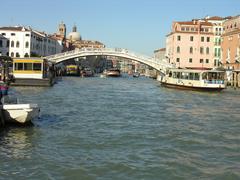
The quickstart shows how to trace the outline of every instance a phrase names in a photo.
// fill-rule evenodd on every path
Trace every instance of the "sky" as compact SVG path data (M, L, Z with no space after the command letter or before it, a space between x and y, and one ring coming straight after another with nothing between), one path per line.
M0 26L14 26L18 25L29 26L38 31L44 31L50 34L57 32L58 24L62 21L67 25L67 34L72 31L72 27L76 25L83 39L88 40L96 40L103 43L110 48L125 48L141 54L152 55L154 50L165 47L166 36L171 30L172 21L187 21L196 18L202 18L208 16L221 16L223 17L240 15L240 0L168 0L164 1L160 0L2 0L1 5Z

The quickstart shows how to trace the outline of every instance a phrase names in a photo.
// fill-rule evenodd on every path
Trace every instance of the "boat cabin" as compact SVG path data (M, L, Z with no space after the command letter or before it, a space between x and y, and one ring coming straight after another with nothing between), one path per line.
M190 70L184 69L171 69L168 73L168 77L170 78L186 80L197 81L204 81L204 83L213 84L224 84L225 73L224 71L210 70L194 70L188 69Z
M47 61L47 60L40 58L20 58L16 59L13 59L13 74L14 78L24 78L41 79L46 78L48 75L49 67L51 67L51 66Z

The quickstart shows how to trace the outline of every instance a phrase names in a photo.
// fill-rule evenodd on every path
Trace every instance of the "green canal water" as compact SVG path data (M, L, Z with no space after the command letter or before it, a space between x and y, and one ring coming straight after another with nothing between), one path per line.
M91 78L65 77L53 87L47 88L25 87L12 87L10 93L16 93L21 102L38 103L41 108L41 118L34 121L34 125L29 127L9 127L0 130L0 179L44 179L75 179L90 180L121 179L137 180L182 179L240 179L240 91L229 90L219 93L206 93L169 89L161 87L157 81L143 77L137 78L126 77L116 78L101 78L97 77Z

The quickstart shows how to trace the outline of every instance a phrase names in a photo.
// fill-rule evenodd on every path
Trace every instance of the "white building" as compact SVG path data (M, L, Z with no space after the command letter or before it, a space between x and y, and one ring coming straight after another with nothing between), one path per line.
M227 18L217 17L219 16L214 16L212 17L206 17L205 20L213 24L214 41L214 66L217 67L221 65L223 63L221 57L222 57L221 48L221 37L223 33L223 24L226 19Z
M6 56L9 50L9 43L8 39L3 36L0 34L0 56L3 55L1 56Z
M37 56L46 56L62 52L63 46L62 48L62 43L57 40L53 38L52 38L45 33L43 32L39 32L30 28L29 28L17 26L15 27L0 27L0 35L7 39L7 43L6 47L8 48L8 52L6 52L6 55L13 57L21 57L19 58L27 57L32 56L30 57Z

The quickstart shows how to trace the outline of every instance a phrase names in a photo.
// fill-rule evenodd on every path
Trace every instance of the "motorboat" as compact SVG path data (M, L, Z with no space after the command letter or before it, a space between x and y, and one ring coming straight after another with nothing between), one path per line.
M133 75L133 77L139 77L140 75L140 73L138 72L134 72Z
M3 97L2 100L3 105L2 106L3 113L3 117L6 123L16 123L25 124L30 122L34 119L38 118L39 116L40 109L38 105L36 104L19 104L15 102L13 103L6 102L5 97Z
M93 77L94 75L93 71L89 68L83 68L85 69L81 70L80 75L81 73L81 77Z
M166 74L166 75L161 77L159 80L163 86L180 89L198 90L203 91L220 91L226 88L225 81L225 71L217 70L211 70L191 69L169 69Z
M115 68L111 68L109 69L104 71L103 74L110 77L119 77L121 74L119 69Z

